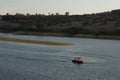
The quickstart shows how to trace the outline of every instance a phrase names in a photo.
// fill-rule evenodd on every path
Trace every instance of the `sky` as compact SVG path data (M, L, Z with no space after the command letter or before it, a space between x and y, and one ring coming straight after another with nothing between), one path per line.
M21 13L25 14L28 13L32 14L39 13L44 14L53 13L57 13L64 14L65 12L69 12L71 14L88 14L101 12L110 11L116 9L120 9L120 0L0 0L0 12L1 16L2 14L11 13L9 14Z

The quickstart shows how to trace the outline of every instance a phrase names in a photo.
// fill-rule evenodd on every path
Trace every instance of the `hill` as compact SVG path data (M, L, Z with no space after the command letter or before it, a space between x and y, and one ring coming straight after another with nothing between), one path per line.
M68 13L67 11L65 15L61 15L58 13L57 12L55 16L54 14L49 15L45 15L37 14L33 15L29 14L26 15L17 13L18 14L12 15L8 14L8 13L5 15L1 15L0 22L0 31L3 32L20 32L33 33L31 32L38 33L59 33L72 35L83 34L87 34L85 35L91 34L96 36L96 37L100 35L113 35L120 36L120 11L119 9L117 10L113 10L109 12L98 13L94 14L74 15L69 15L69 11Z

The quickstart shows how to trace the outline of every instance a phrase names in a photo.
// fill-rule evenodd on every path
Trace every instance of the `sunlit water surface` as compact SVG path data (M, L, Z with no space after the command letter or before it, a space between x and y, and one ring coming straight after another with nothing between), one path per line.
M0 80L120 80L120 41L118 40L101 40L97 39L71 38L57 37L37 36L28 36L18 35L6 34L0 33L0 36L6 36L11 37L28 39L37 40L56 41L73 43L76 45L72 46L53 46L41 45L24 43L10 42L4 41L0 41ZM78 65L71 62L71 60L75 58L73 57L80 57L84 60L87 62L84 64Z

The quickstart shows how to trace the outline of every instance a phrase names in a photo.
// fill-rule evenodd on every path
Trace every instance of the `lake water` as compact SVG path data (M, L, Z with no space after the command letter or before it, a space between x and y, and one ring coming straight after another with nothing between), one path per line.
M6 36L11 37L28 39L37 40L56 41L73 43L76 45L72 46L52 46L42 45L23 43L5 41L0 41L0 80L120 80L120 40L107 40L78 38L73 38L57 37L37 36L28 36L20 35L6 34L0 33L0 36ZM78 64L74 64L70 61L75 58L73 57L80 57L87 62L84 64L76 65Z

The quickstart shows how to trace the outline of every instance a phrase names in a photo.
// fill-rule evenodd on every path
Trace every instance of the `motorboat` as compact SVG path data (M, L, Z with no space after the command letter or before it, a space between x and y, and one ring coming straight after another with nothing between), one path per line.
M78 64L83 64L84 63L83 59L82 61L80 57L78 57L73 60L72 61L73 63Z

